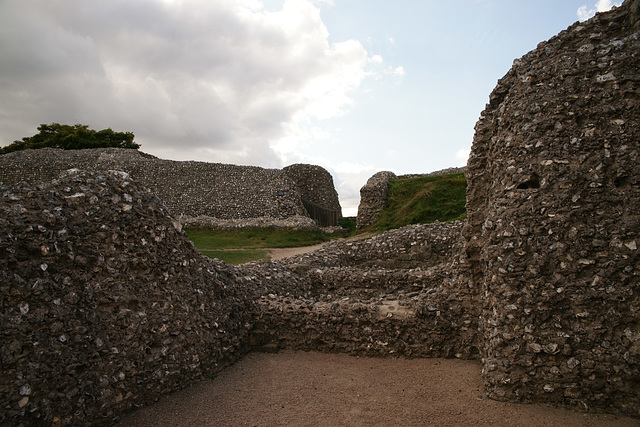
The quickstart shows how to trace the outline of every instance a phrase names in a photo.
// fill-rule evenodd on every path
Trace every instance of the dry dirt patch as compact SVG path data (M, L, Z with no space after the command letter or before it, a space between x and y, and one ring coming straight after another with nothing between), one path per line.
M145 427L150 426L376 426L572 426L638 426L638 420L610 415L587 414L539 405L519 405L488 400L483 395L480 362L444 359L382 359L362 358L345 355L285 351L277 354L252 353L216 377L164 398L154 405L143 409L123 419L121 426Z
M322 243L310 246L287 248L265 248L265 250L269 251L272 260L277 260L302 254L314 251L321 248L326 243Z

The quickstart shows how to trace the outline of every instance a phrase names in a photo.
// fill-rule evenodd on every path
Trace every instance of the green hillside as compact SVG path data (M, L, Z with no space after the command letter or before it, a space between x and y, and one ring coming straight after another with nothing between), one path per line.
M411 224L428 223L436 221L447 222L466 218L466 180L462 172L453 174L394 179L389 182L389 189L387 205L376 222L368 229L372 231L382 231L397 228Z

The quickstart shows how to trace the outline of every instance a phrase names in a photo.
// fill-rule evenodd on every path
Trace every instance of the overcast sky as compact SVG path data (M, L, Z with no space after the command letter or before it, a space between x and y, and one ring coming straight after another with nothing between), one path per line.
M92 128L134 132L142 150L165 159L206 161L280 168L293 163L315 163L328 169L334 177L345 216L356 214L360 188L376 171L389 170L399 174L422 173L466 164L475 124L494 86L516 59L575 22L622 2L586 0L129 0L0 0L0 146L34 134L41 123L87 124Z

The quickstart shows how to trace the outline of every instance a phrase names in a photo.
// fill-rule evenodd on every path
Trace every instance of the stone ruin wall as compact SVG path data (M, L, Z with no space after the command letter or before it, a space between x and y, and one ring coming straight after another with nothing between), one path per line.
M476 127L476 133L466 173L468 181L466 251L472 265L474 284L482 296L483 369L489 396L500 399L550 402L584 408L611 408L636 416L640 410L640 213L640 0L627 1L620 7L583 23L576 23L515 62L512 68L498 83Z
M110 425L122 414L215 373L242 356L251 349L302 348L382 356L442 356L477 357L477 316L467 298L451 290L463 223L412 226L363 241L334 242L324 250L278 262L260 262L234 267L206 258L193 247L177 221L157 197L122 172L99 173L69 172L59 179L39 185L0 186L0 320L2 324L0 354L4 374L0 378L0 424L27 425Z
M481 358L488 395L499 399L540 402L640 416L638 358L640 338L638 318L638 149L638 0L582 24L577 24L516 62L513 69L501 80L478 124L468 168L468 221L404 227L368 239L330 243L320 251L276 262L260 262L231 267L199 255L158 200L122 174L70 176L39 187L24 185L1 188L0 256L2 329L1 423L50 424L57 418L71 425L110 424L125 412L218 371L250 350L308 349L380 356ZM609 61L598 61L599 55L611 56Z
M175 215L190 217L205 216L229 220L264 217L282 219L298 215L309 216L301 198L341 213L340 206L331 175L319 166L303 165L293 165L283 170L203 162L163 160L136 150L111 149L60 150L46 149L21 151L0 156L0 185L16 184L23 181L33 184L57 178L65 170L73 168L95 171L100 170L123 170L157 194Z
M256 325L250 335L251 344L262 350L273 351L284 348L308 351L312 350L382 357L444 357L477 358L479 353L478 334L479 305L469 297L469 290L462 287L458 267L463 222L409 226L386 232L372 238L353 241L334 242L315 252L286 259L279 263L310 283L310 292L288 295L267 294L261 297L256 308Z
M342 217L342 211L332 177L324 168L315 165L299 164L295 164L283 168L283 172L295 182L299 190L302 201L328 212L332 212L338 218Z
M362 230L374 223L378 218L380 213L384 208L386 204L388 195L388 186L389 180L397 178L393 172L387 171L381 171L370 177L365 185L360 190L360 200L357 214L356 225L358 230Z
M153 401L163 394L177 389L236 360L241 354L247 332L245 324L250 323L245 292L234 284L242 281L229 267L204 259L189 242L158 199L123 175L89 176L82 174L34 187L25 184L12 187L1 187L0 243L1 359L0 393L1 399L0 425L78 425L109 424L125 409Z
M464 172L465 168L461 167L459 168L449 168L442 170L425 174L411 174L396 176L393 172L387 171L382 171L374 174L360 190L361 199L358 208L357 219L356 221L358 230L364 230L375 222L386 206L388 195L389 180L408 178L413 178L427 176L460 173Z
M266 294L285 294L308 291L309 285L283 266L247 266L241 269L210 259L199 253L159 199L122 171L103 174L75 172L36 187L26 184L0 187L0 358L2 369L0 384L0 425L112 425L122 413L153 402L163 395L214 374L244 355L249 349L248 335L254 323L254 302Z

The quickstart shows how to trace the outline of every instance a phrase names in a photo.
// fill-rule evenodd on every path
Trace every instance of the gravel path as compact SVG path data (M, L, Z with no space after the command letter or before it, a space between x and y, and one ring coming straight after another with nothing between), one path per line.
M309 246L289 248L266 248L265 250L269 251L272 260L277 260L289 257L306 253L314 251L321 248L325 243L320 243L320 244Z
M523 405L498 402L486 399L482 391L482 382L479 362L444 359L372 359L344 355L284 351L277 354L252 353L213 380L206 380L162 399L156 404L129 415L119 425L137 427L160 426L191 427L206 426L525 426L638 426L638 420L610 415L587 414L537 405Z

